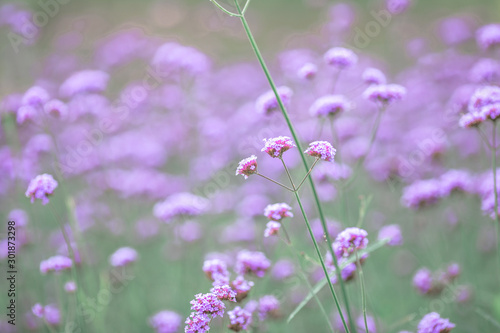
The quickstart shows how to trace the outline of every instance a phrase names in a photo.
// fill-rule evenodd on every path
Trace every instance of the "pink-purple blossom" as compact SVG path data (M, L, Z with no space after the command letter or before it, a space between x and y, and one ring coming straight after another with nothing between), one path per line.
M265 144L261 151L266 153L270 156L274 158L281 158L284 152L296 146L293 142L292 139L286 136L281 136L269 139L264 139Z
M31 203L34 203L35 199L39 199L42 201L42 205L46 205L49 201L49 197L53 194L59 183L54 179L52 175L48 174L37 175L34 179L32 179L25 194L29 198L31 199Z
M329 162L333 162L336 152L336 150L329 142L325 141L315 141L310 143L308 148L303 152L306 154Z
M236 171L236 175L242 175L246 180L251 175L257 173L257 156L253 155L249 157L240 161Z

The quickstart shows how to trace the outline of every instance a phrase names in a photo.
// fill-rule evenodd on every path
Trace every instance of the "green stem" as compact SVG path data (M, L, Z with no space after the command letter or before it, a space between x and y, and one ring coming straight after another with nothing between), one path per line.
M272 182L292 192L296 191L295 190L290 188L289 187L278 182L270 178L259 173L256 173L256 175L263 177L263 178Z
M330 319L323 306L316 293L314 293L313 288L308 279L304 271L300 256L296 249L293 245L283 224L281 228L283 230L287 240L287 244L295 256L295 259L299 267L300 275L304 282L307 286L310 292L314 294L314 298L318 305L324 317L327 322L329 327L332 332L335 332Z
M237 14L229 11L227 10L221 5L216 1L214 0L209 0L213 3L221 10L225 13L231 16L236 17L241 17L241 14Z
M355 250L356 254L356 259L359 271L359 278L361 287L362 303L362 308L365 327L365 333L369 333L367 321L366 310L366 298L364 280L364 275L359 256L357 249Z
M253 50L266 77L270 86L274 93L281 111L299 151L302 152L300 141L291 121L281 98L278 93L277 88L255 40L246 20L242 13L236 0L235 1L236 6L241 16L239 17L241 21L248 38ZM344 282L341 278L340 268L333 250L331 238L328 232L326 221L320 202L312 177L309 174L308 178L311 188L314 200L317 207L321 223L326 237L328 248L334 260L334 264L336 268L338 278L342 291L345 303L345 305L351 327L354 327L354 322L350 312L347 295L345 289ZM300 154L302 162L306 170L309 169L307 161L304 154ZM339 313L344 323L343 314L339 309ZM335 300L338 305L338 301L335 295Z
M280 159L282 163L288 178L291 184L294 191L298 190L297 189L294 184L293 180L289 171L286 165L286 164L282 158L280 158Z
M319 158L316 158L313 164L306 175L304 177L296 189L298 191L304 182L312 171L316 164L319 160Z
M311 238L313 242L317 255L319 259L327 281L338 311L342 321L346 333L350 332L342 312L339 301L330 279L329 274L320 251L319 247L315 238L310 224L303 206L298 192L294 192L302 214L308 230Z

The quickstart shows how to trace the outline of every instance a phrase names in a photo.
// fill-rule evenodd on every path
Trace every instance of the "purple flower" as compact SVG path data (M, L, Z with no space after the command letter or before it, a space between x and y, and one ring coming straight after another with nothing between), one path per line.
M76 289L77 291L77 286L75 282L73 281L67 281L64 286L64 290L68 293L75 293Z
M484 83L482 84L489 83L498 82L500 78L500 63L495 60L491 59L481 59L470 69L469 76L471 81L477 83Z
M53 99L44 104L44 111L48 114L57 118L63 118L67 116L68 112L68 108L66 104L61 101L57 99Z
M276 280L284 280L294 275L295 273L295 269L294 265L291 261L287 260L280 260L275 263L271 272L271 276Z
M478 45L482 50L486 50L500 45L500 24L490 24L484 26L477 30L476 35L476 40Z
M43 311L44 313L44 317L48 324L52 326L56 326L60 324L60 312L56 305L55 305L50 304L45 306Z
M204 313L192 312L190 316L186 319L185 323L186 325L185 329L185 333L202 333L206 332L210 330L210 324L211 320L210 316Z
M386 84L386 78L384 73L378 69L374 68L369 68L365 69L362 75L362 78L365 83L371 85L375 85Z
M16 119L17 123L21 125L22 124L28 121L33 121L37 115L37 111L36 108L30 105L22 105L17 111L16 115Z
M156 204L153 211L154 215L168 224L174 218L178 216L197 216L203 214L208 208L209 203L207 199L188 193L177 193L172 195L165 200Z
M485 117L493 120L497 118L500 114L500 87L494 86L485 86L476 90L472 96L469 102L469 113L479 113Z
M337 235L336 239L333 245L335 254L339 257L346 257L353 253L356 250L360 250L364 249L368 245L368 241L367 237L368 233L364 230L356 227L346 228L346 229Z
M114 252L110 257L109 260L110 264L114 267L118 267L125 266L136 261L138 258L138 254L136 250L132 248L128 247L122 247Z
M259 303L258 310L259 318L261 321L265 320L269 316L273 317L274 318L279 317L280 302L279 301L275 296L271 295L265 295L259 299Z
M39 199L42 200L42 205L46 205L49 201L48 197L53 194L54 190L58 187L58 182L49 174L43 174L37 176L33 179L31 181L26 192L25 193L26 197L31 198L31 203L34 203L35 199Z
M389 105L395 102L403 99L406 94L406 88L400 85L394 84L380 84L378 85L371 85L364 91L363 96L365 99L384 105Z
M287 217L291 217L290 218L294 216L290 209L292 209L288 204L284 203L277 203L275 204L271 204L265 207L264 212L264 216L273 221L275 221L279 222L283 219Z
M39 107L46 103L50 98L49 94L48 93L44 88L38 86L34 86L32 87L26 91L22 98L22 104L26 106Z
M211 65L211 61L205 54L194 48L181 45L173 42L163 44L159 47L153 57L152 64L155 70L161 77L168 77L168 75L185 73L192 76L200 75L210 71Z
M459 264L455 263L450 263L447 268L446 273L448 280L452 280L459 276L461 272L461 268Z
M271 265L271 262L267 258L263 252L255 251L241 250L238 254L236 263L234 269L236 273L241 275L248 274L253 274L258 277L262 278Z
M253 155L249 157L240 161L236 171L236 175L242 175L247 180L250 175L257 173L257 156Z
M176 333L181 325L182 321L182 317L175 312L166 310L164 310L157 313L148 320L151 327L158 333Z
M346 111L351 108L351 103L342 95L327 95L317 99L312 105L309 110L311 115L316 117L325 116L334 116Z
M413 278L413 286L422 294L426 294L430 292L432 287L433 280L431 271L430 270L426 268L422 268L417 271Z
M357 55L352 51L348 49L340 47L335 47L328 50L324 55L324 59L327 64L332 66L341 70L354 66L357 63L358 59Z
M236 300L237 302L241 302L244 298L246 298L249 292L254 285L254 282L245 280L245 279L242 275L238 275L234 281L232 281L230 285L232 288L236 293Z
M451 17L445 19L440 22L439 29L439 33L441 38L446 44L450 45L454 45L459 44L466 41L473 36L469 25L467 21L460 17Z
M274 91L271 90L258 97L255 106L256 111L260 114L267 115L279 109L279 104L276 98ZM285 107L288 105L293 95L293 91L288 87L282 86L277 88L278 94Z
M269 237L278 234L281 227L281 223L274 221L270 221L266 224L266 228L264 232L264 237Z
M15 209L11 211L10 211L8 216L8 220L16 222L16 226L20 227L24 227L27 226L29 219L28 214L23 210L19 209Z
M477 112L470 112L461 116L459 120L459 126L463 128L470 128L479 126L480 124L484 122L487 118L484 114Z
M230 322L228 328L236 332L240 332L239 331L248 329L249 327L252 323L252 313L238 306L231 311L228 311L228 314Z
M61 96L69 98L81 93L98 93L103 91L106 89L109 79L109 74L105 72L98 70L82 70L84 71L75 72L62 83L59 90Z
M284 152L296 146L290 138L286 136L280 136L274 138L268 139L264 139L265 144L261 151L266 153L270 156L274 158L281 158Z
M336 150L329 142L325 141L316 141L311 143L310 142L309 146L304 153L309 155L329 162L333 162L335 156Z
M441 318L439 314L435 312L430 313L425 315L418 325L417 333L447 333L451 331L456 325L452 323L448 320L450 319L445 319Z
M440 181L433 179L428 180L424 180L416 181L403 189L402 203L407 207L414 209L418 209L424 206L434 204L442 197L443 190L442 190Z
M469 172L461 170L454 170L452 169L443 174L439 179L442 189L442 196L446 196L451 194L454 192L471 192L473 188L473 183L472 178Z
M220 316L218 317L223 317L225 306L223 302L215 295L211 293L201 294L202 293L195 295L195 299L190 302L191 306L191 310L192 310L198 313L201 313L215 317Z
M219 259L212 259L210 260L205 260L203 266L203 270L206 275L210 280L214 281L213 285L224 285L228 284L230 275L227 269L227 266L225 262Z
M407 10L411 3L411 1L409 0L386 0L386 6L388 11L392 14L393 14L397 15L402 13Z
M216 286L210 290L211 293L215 295L218 299L222 301L227 300L227 301L236 302L236 295L237 293L228 285L218 285L220 286Z
M39 318L43 318L44 312L44 308L40 303L36 303L32 308L31 310L34 315Z
M298 77L305 80L309 80L313 79L316 75L318 69L316 65L311 63L306 63L298 69L297 74Z
M44 275L48 273L49 272L60 272L71 268L73 264L72 260L69 258L61 255L57 255L57 256L50 257L49 259L45 260L40 263L40 272Z
M403 244L403 239L399 225L395 224L391 225L388 225L383 227L379 230L378 239L379 240L385 239L388 238L389 240L387 244L387 245L392 246L399 246Z

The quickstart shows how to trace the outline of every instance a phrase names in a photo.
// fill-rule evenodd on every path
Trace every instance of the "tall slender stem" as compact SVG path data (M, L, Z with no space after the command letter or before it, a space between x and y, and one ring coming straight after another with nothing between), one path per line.
M259 173L256 173L257 175L262 177L282 187L292 192L296 191L295 190L290 188L289 187L278 182L270 178Z
M291 121L281 98L278 93L276 85L274 82L251 31L245 17L242 15L239 17L253 50L277 100L280 109L299 151L303 151L301 147L300 141ZM344 282L341 278L340 268L333 250L331 238L328 232L325 216L311 175L309 175L308 178L313 196L324 232L326 237L328 248L334 260L334 264L336 269L337 275L342 291L346 309L351 327L354 327L354 322L350 312L347 295L345 289ZM300 154L303 165L306 170L309 169L307 161L304 154ZM243 14L236 0L235 3L239 13ZM344 322L343 313L339 312L342 319ZM335 296L336 304L338 301Z
M300 275L302 279L309 289L311 293L313 293L315 301L316 301L323 315L326 320L331 331L335 332L329 317L324 308L316 293L313 292L313 288L306 275L303 268L300 255L297 250L293 245L284 225L282 224L281 228L285 235L286 239L286 243L293 253L299 269Z
M344 316L343 316L339 301L330 279L328 271L325 264L318 245L313 232L310 224L304 209L299 195L297 191L294 192L302 214L308 230L311 238L313 242L317 255L319 259L327 281L331 292L333 297L335 301L336 306L341 318L345 331L348 333L350 332L345 320Z
M365 333L370 333L369 332L366 313L366 298L364 280L364 276L357 248L355 251L356 253L356 259L359 271L359 278L361 287L362 303L362 308L365 327Z

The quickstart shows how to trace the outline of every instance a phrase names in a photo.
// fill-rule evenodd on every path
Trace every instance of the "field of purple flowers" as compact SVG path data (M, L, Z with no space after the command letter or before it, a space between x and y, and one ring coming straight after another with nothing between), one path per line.
M496 169L500 140L496 122L500 117L500 4L493 1L460 1L390 0L337 2L324 0L196 0L100 1L42 0L0 2L0 206L1 332L95 333L106 332L239 332L452 333L500 332L500 215Z

